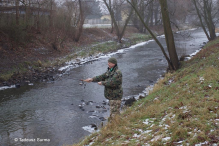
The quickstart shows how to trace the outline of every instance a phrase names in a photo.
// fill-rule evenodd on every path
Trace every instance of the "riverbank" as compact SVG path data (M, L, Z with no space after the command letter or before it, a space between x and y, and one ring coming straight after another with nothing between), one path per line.
M115 33L110 33L110 29L105 29L89 28L85 29L82 38L80 42L76 43L67 41L63 44L63 48L59 48L58 50L54 50L54 48L48 47L47 42L41 42L45 40L45 36L41 35L37 36L34 46L33 44L28 48L17 48L12 50L5 47L0 47L1 54L0 63L1 68L0 75L0 87L11 87L11 85L15 85L12 87L19 87L23 85L30 84L37 81L53 81L57 78L53 75L63 73L58 69L63 66L64 66L67 61L74 59L81 58L85 58L90 56L94 56L100 53L106 53L113 52L119 49L128 47L130 46L150 39L149 35L139 33L136 29L132 27L128 27L122 43L120 44L116 42L116 37ZM154 31L156 30L157 34L162 34L162 32L158 27Z
M219 37L216 40L208 42L202 50L189 61L181 62L182 64L181 68L175 72L166 74L164 78L158 81L158 82L148 96L138 101L132 106L123 112L120 116L116 117L112 123L109 123L98 132L94 133L81 142L73 146L92 145L215 145L215 146L219 144L219 132L218 128L219 124L219 83L218 77L219 55Z

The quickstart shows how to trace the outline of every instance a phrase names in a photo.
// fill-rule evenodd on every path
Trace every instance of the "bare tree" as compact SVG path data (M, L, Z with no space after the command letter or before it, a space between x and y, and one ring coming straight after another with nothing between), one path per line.
M103 0L110 14L112 23L116 31L117 39L120 44L122 39L122 38L125 32L125 30L131 18L133 11L133 9L128 7L128 5L126 5L125 0L123 0L113 1L113 7L112 5L112 1L110 0ZM125 20L121 21L122 19L122 15L125 16L126 14L127 18Z
M178 57L175 46L174 38L170 22L169 14L168 11L167 0L159 0L161 7L162 18L163 22L165 37L166 42L169 55L173 68L171 68L175 70L179 68L179 62Z
M164 47L162 45L156 37L148 26L145 22L143 18L139 12L139 10L137 6L137 1L135 0L130 0L132 1L127 0L127 1L134 9L139 18L143 24L144 26L151 35L155 41L159 46L165 57L168 63L170 71L171 70L177 70L179 67L179 63L178 56L176 52L173 35L170 23L168 11L167 2L166 0L159 0L161 7L162 17L164 24L165 33L166 41L168 49L169 57L168 56L165 51Z
M161 23L160 18L161 20L160 14L160 8L159 1L157 0L138 0L136 6L138 7L139 11L139 12L143 18L145 23L149 26L156 26L160 23L159 22ZM143 25L142 24L140 20L136 15L134 12L135 17L132 17L132 21L134 25L139 31L144 33L147 32Z
M215 27L215 23L218 22L219 10L217 6L218 6L218 1L208 0L192 0L193 3L195 7L196 12L198 16L199 20L201 24L201 26L209 41L212 40L214 40L216 38Z
M19 25L19 0L17 0L15 1L16 7L16 25Z
M158 0L155 0L154 5L154 16L155 22L155 26L157 26L159 22L159 16L160 12L159 8L160 8Z
M83 9L81 0L77 0L79 1L79 9L80 13L78 18L76 28L77 26L74 40L77 42L78 42L82 33L84 21L85 20L85 16L84 11L86 10Z

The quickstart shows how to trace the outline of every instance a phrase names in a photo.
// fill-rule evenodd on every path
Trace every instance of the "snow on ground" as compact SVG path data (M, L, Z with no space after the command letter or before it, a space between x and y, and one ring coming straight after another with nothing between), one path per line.
M84 130L89 132L92 133L99 131L94 129L96 128L91 126L93 125L87 125L89 126L85 126L81 128L84 129Z
M144 42L134 45L133 45L128 48L121 49L115 52L111 53L109 53L105 54L101 53L91 56L84 58L79 58L79 57L70 61L66 62L66 66L64 66L60 68L59 67L59 71L65 71L65 72L70 70L71 69L79 67L79 66L88 62L95 61L100 59L109 58L114 55L117 54L123 53L125 51L136 48L137 47L142 46L149 43L150 42L154 40L149 40L145 42Z
M10 86L6 86L0 87L0 91L3 90L12 88L16 88L16 86L14 85Z
M188 56L190 57L185 57L186 60L189 60L199 52L203 49L199 49L197 50L193 53Z
M99 28L110 28L111 26L111 24L83 24L83 27L86 28L96 28L94 27Z

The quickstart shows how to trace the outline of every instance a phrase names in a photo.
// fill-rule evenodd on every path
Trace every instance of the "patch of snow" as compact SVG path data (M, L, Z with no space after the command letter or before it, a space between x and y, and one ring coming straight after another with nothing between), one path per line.
M150 141L153 141L151 142L156 141L162 138L162 137L163 136L159 135L157 136L156 136Z
M133 136L134 138L138 138L142 135L135 134Z
M152 119L146 119L143 123L147 125L154 122L153 120L155 120L155 118L150 118Z
M161 140L163 141L167 141L171 139L171 137L166 137Z
M83 24L83 27L86 28L96 28L94 27L101 28L110 28L111 26L111 24Z
M171 79L168 81L168 85L170 85L173 81L173 79Z
M187 61L191 59L193 57L185 57L185 61Z
M205 141L205 142L197 144L194 145L196 146L200 146L204 145L209 144L208 141Z
M0 90L11 89L12 88L16 88L16 86L14 85L10 86L6 86L0 87Z
M165 38L165 35L161 35L159 36L157 37L159 38Z
M166 115L161 121L164 122L168 117L169 119L169 115Z
M147 87L143 92L144 94L149 95L149 92L153 90L154 86L155 85L151 85Z
M165 128L163 129L167 130L170 126L168 125L164 125Z
M147 125L149 124L149 119L146 119L145 122L142 122Z
M189 60L199 52L202 50L200 49L197 50L193 53L188 56L190 57L185 57L186 62L188 60Z
M155 125L153 124L149 127L151 128Z
M153 131L151 130L147 130L142 133L147 134Z
M97 118L98 120L98 117L96 116L89 116L89 118Z
M205 78L201 77L199 79L201 82L205 80L203 79Z
M159 102L159 98L157 97L152 101L157 101L158 100Z
M202 49L199 49L194 52L195 53L190 54L190 56L194 56Z
M90 146L95 142L91 142L87 145L83 145L86 146Z
M187 113L191 111L189 111L187 106L182 106L184 107L180 107L179 109L183 109L183 113Z
M175 143L180 144L184 142L182 141L180 141Z
M83 130L84 128L84 130L89 132L92 133L96 132L98 130L93 129L95 128L90 125L87 126L82 127Z

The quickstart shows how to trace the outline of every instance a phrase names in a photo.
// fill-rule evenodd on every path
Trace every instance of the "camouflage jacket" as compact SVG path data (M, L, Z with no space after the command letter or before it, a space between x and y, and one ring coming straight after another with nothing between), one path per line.
M104 91L104 95L107 99L112 100L121 100L123 95L122 82L122 74L120 70L119 71L117 64L113 69L111 72L109 68L108 68L107 72L106 72L101 75L97 76L93 78L93 82L100 82L100 80L105 87Z

